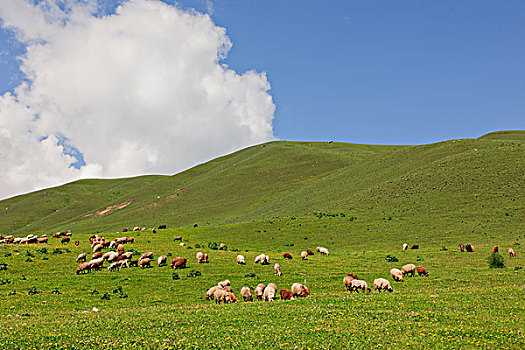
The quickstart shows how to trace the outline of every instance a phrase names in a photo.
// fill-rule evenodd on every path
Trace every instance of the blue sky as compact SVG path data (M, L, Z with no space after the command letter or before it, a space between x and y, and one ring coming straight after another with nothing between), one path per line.
M251 69L267 72L276 108L273 133L280 139L295 140L328 140L364 143L399 144L415 144L464 137L476 137L486 132L505 129L525 129L525 1L410 1L396 2L374 1L277 1L217 0L212 2L211 16L217 25L225 27L234 46L224 62L240 73ZM24 48L4 29L0 36L0 91L5 92L17 86L22 76L17 70L16 56L21 54ZM209 1L181 1L179 6L209 13ZM108 9L112 9L117 2L106 1Z

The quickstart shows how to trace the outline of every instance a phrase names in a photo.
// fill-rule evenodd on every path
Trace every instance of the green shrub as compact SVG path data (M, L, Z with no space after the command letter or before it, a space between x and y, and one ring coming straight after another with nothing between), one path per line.
M37 290L35 286L31 287L28 291L28 295L32 295L40 293L41 292Z
M0 270L7 270L7 264L2 262L0 262Z
M180 278L178 274L177 273L173 273L172 276L172 280L180 280Z
M110 296L106 291L101 297L102 300L109 300L110 298Z
M487 259L488 263L490 268L503 268L505 267L504 263L504 259L502 255L496 252L495 253L491 253Z
M256 274L254 273L249 273L244 275L246 276L244 277L256 277Z
M38 253L45 254L46 254L48 253L47 248L43 247L45 248L41 248L35 251Z
M56 287L52 289L50 293L53 294L62 294L58 289L57 287Z
M194 270L192 269L187 275L187 277L197 277L202 275L200 271L196 270Z
M215 242L209 242L208 245L209 248L213 250L218 250L219 246L219 244Z
M122 288L121 286L117 286L113 291L113 293L122 293Z

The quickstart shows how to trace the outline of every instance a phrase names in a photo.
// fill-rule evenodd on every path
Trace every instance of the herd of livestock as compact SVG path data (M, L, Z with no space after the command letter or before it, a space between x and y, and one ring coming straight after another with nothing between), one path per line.
M93 251L88 261L88 253L81 253L76 260L79 264L76 270L76 275L102 270L104 262L110 263L106 270L113 271L132 267L149 268L155 260L153 252L144 253L134 261L132 251L126 251L124 245L134 243L134 237L121 237L110 240L98 235L93 235L89 239ZM253 291L247 286L241 287L240 294L244 301L254 301L253 293L258 300L273 301L277 294L277 287L273 282L266 285L260 283ZM239 301L234 294L229 280L224 280L209 289L205 296L206 300L213 300L218 303L230 303ZM394 282L404 282L404 277L415 276L416 272L420 276L428 276L429 272L422 266L417 266L413 264L405 264L401 269L393 268L389 271ZM359 279L356 274L350 273L342 279L347 292L372 292L366 281ZM0 244L35 244L48 242L48 237L44 234L39 237L35 235L29 235L25 237L0 236ZM278 294L282 300L292 300L298 297L308 297L310 293L309 289L301 283L293 283L290 289L281 289ZM373 289L379 291L394 291L391 284L386 278L378 278L373 281ZM171 260L170 266L174 269L181 269L186 267L188 259L183 257L176 257ZM53 238L61 238L62 243L70 243L71 231L53 233ZM260 254L254 260L254 264L269 265L270 257L265 254ZM197 251L196 257L197 263L209 263L208 254ZM157 256L156 262L158 267L166 266L168 262L168 255ZM460 252L475 252L474 247L470 244L459 244ZM300 258L307 261L309 256L314 255L312 249L300 252ZM329 255L328 249L324 247L318 247L314 250L322 255ZM246 265L244 255L237 255L236 260L237 264ZM274 269L276 276L282 276L280 265L276 262ZM292 260L292 254L284 253L282 258ZM510 257L515 257L516 255L513 249L509 248L508 252ZM495 254L499 250L496 245L491 251ZM404 243L402 247L403 251L408 249L408 244ZM136 227L132 231L142 231L146 229ZM419 245L412 245L409 249L419 249ZM175 237L174 241L181 241L183 237ZM165 229L166 225L161 225L157 229ZM221 244L220 248L227 248L225 244ZM75 241L75 245L79 246L79 241ZM109 249L103 254L102 249ZM186 245L181 242L181 247ZM128 232L127 228L123 232ZM156 232L155 228L151 231Z

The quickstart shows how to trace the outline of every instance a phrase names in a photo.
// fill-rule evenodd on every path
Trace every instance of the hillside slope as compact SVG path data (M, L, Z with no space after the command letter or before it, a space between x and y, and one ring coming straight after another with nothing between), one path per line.
M1 201L4 209L0 214L0 233L20 233L71 229L83 231L119 230L124 227L143 226L149 227L163 223L173 226L205 225L244 222L278 216L300 215L315 211L347 211L352 210L414 219L423 215L438 219L449 217L454 221L461 221L463 216L475 215L491 220L522 220L525 204L525 143L512 138L505 142L488 137L472 140L456 140L421 146L377 146L334 143L271 142L261 146L254 146L195 167L175 176L145 176L127 179L105 180L83 180Z

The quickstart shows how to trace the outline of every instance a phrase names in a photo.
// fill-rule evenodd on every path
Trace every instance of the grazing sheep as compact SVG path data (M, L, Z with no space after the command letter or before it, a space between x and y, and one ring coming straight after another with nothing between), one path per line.
M459 247L460 247L460 251L463 252L465 251L465 247L464 244L460 244Z
M208 258L208 254L206 253L204 253L203 256L203 263L207 263L209 262Z
M415 244L417 245L413 245L409 248L412 249L419 249L419 245Z
M134 243L134 237L127 237L124 243Z
M143 268L150 267L151 267L151 263L152 259L149 258L139 259L139 267Z
M138 260L129 260L129 267L138 267Z
M329 255L329 253L328 249L324 248L325 247L321 247L319 251L321 254L322 255Z
M227 245L223 243L221 243L220 246L220 248L224 248L226 250L227 249Z
M163 256L159 256L157 260L158 267L159 267L163 266L167 264L167 256L165 255L161 255Z
M274 266L274 270L276 275L281 276L282 274L281 269L280 271L280 266L277 262Z
M101 258L96 259L92 260L89 262L92 270L100 270L102 268L104 260Z
M291 288L292 293L294 297L308 297L310 294L309 288L299 283L294 283Z
M516 253L514 252L513 248L510 248L508 249L509 257L516 257Z
M37 239L37 243L41 244L46 243L48 243L48 238L46 237L42 237ZM78 245L77 243L76 245L76 242L79 242L77 241L76 240L75 245L79 246Z
M408 249L408 244L406 243L404 243L402 247L403 252L404 251Z
M241 289L240 294L245 302L248 301L253 301L253 297L250 288L247 286L243 286Z
M127 259L131 259L133 254L131 253L133 252L124 252L126 253L122 253L119 257L120 258Z
M369 293L371 292L371 290L368 286L367 282L363 280L359 280L355 279L351 281L350 291L356 291L358 294L360 288L364 293L365 291Z
M125 251L125 249L123 245L121 244L120 243L117 247L117 251L120 253L124 253ZM152 254L151 257L149 258L152 258Z
M116 261L118 259L119 255L118 253L114 252L110 252L109 256L107 257L107 261L109 262Z
M230 292L228 292L222 289L216 289L213 296L216 303L218 302L219 304L222 302L226 304L229 303L237 302L238 301L234 294Z
M120 264L119 262L116 262L112 263L108 268L107 267L108 271L112 271L120 269Z
M281 289L279 292L279 293L281 300L294 300L294 299L293 295L291 291L286 289Z
M152 259L153 257L153 253L151 252L145 252L147 253L143 253L139 259L140 260L147 258Z
M314 255L313 251L308 249L307 252L308 255Z
M264 254L259 254L255 259L255 263L260 263L262 265L268 265L269 263L269 258L268 256Z
M383 278L377 278L379 279L375 279L373 283L374 287L374 289L380 292L383 290L386 290L390 292L393 292L393 288L391 286L389 281Z
M63 243L61 244L68 243L70 242L70 238L68 237L64 237L61 239L61 243Z
M292 260L292 255L289 253L284 253L283 256L284 259Z
M402 267L401 271L403 275L409 275L413 277L415 276L416 268L417 267L413 264L407 264Z
M81 260L85 262L87 257L87 254L86 253L82 253L77 257L76 262L82 261Z
M358 279L357 275L353 273L350 273L346 276L349 276L353 278L354 279Z
M400 270L396 268L392 268L390 271L390 273L394 281L401 282L403 282L403 272Z
M301 258L304 260L308 260L307 257L308 257L308 253L306 251L302 251L301 254Z
M47 242L47 238L39 238L38 241L38 243L44 243ZM79 246L80 242L77 240L74 242L75 246ZM45 239L45 242L43 240L42 242L39 240L44 239Z
M494 246L492 249L492 253L495 253L499 251L499 250L498 246Z
M343 282L345 286L347 291L350 291L351 285L351 281L355 279L354 278L350 276L346 276L343 278Z
M174 238L174 241L181 241L183 237L182 236L178 236Z
M417 266L417 272L419 276L425 275L423 276L428 276L429 274L425 268L421 266Z
M238 264L245 265L246 263L245 264L245 259L243 255L238 255L236 259L237 263Z
M269 302L275 301L274 300L275 296L276 292L277 292L274 284L270 283L264 290L263 295L263 300Z
M113 241L111 241L109 247L107 248L111 249L116 248L114 247L118 246L119 243L115 240Z
M223 289L228 292L232 292L233 291L231 286L227 285L229 286L225 286Z
M102 250L103 246L103 245L98 243L93 247L93 251L94 253Z
M223 289L219 286L215 286L211 288L206 292L205 300L210 300L210 298L212 298L214 294L217 289Z
M201 252L197 252L196 254L196 258L198 263L202 263L203 262L204 254Z
M91 258L91 260L95 260L96 259L101 258L103 257L103 253L101 252L97 252L93 254Z
M91 272L91 266L90 262L85 262L85 261L81 263L80 263L77 268L76 273L77 275L81 273L87 273Z
M130 267L129 263L127 259L119 261L115 262L119 265L119 268L123 268L125 267L129 268Z
M113 253L117 255L118 257L118 254L112 251L108 251L110 252L107 252L100 256L104 259L107 260L108 260L108 259Z
M465 247L466 251L469 252L473 252L475 251L474 246L473 246L470 244L466 244Z
M182 257L177 257L173 259L172 258L171 267L175 269L179 269L186 268L187 259Z
M264 292L264 291L266 287L265 285L261 283L262 284L258 284L254 291L254 293L257 298L257 299L262 300Z
M180 242L179 246L183 247L187 245L185 243L181 243Z
M220 287L223 288L227 286L231 286L229 285L231 284L229 280L224 280L218 283L219 288Z

